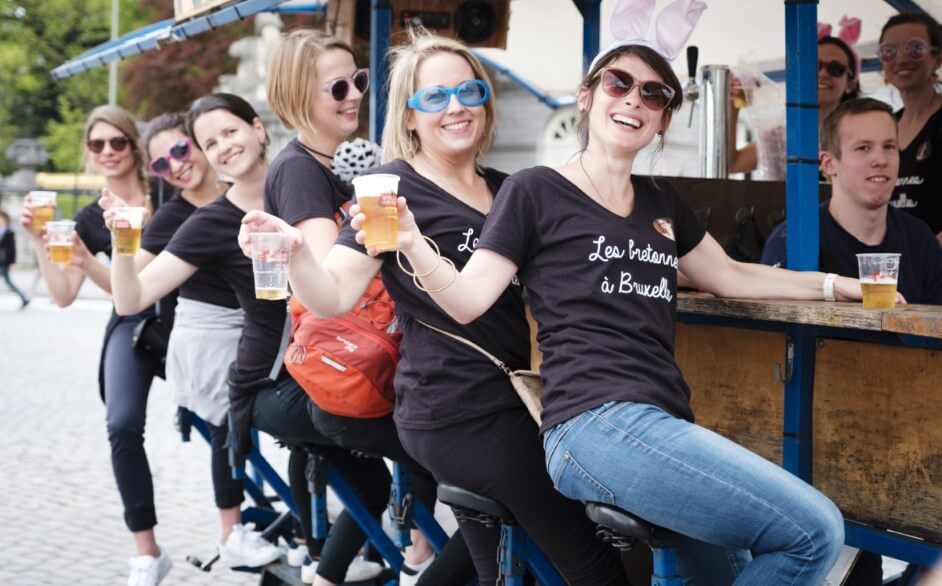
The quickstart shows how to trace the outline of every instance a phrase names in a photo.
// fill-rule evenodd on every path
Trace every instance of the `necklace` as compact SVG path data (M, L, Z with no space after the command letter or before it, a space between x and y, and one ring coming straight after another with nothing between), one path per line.
M325 158L333 162L333 156L326 154L306 145L299 140L298 143L305 149L310 152Z
M595 191L599 200L599 203L603 203L603 199L600 191L594 182L584 166L583 160L583 156L581 153L578 160L581 169Z

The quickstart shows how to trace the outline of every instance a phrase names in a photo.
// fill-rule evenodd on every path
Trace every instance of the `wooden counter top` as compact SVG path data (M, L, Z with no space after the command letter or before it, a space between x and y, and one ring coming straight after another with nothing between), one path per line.
M721 299L705 293L695 292L681 292L678 297L678 311L683 313L789 323L795 323L915 335L942 339L942 306L916 305L901 305L892 310L878 310L864 309L860 303L814 301Z

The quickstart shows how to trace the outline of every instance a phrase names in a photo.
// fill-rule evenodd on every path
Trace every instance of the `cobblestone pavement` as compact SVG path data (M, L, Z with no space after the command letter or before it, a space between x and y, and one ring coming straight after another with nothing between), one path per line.
M111 471L103 407L97 395L97 365L103 330L111 305L99 295L86 295L64 311L53 307L45 297L37 297L25 311L17 311L20 301L5 291L0 291L0 524L0 584L13 586L54 585L110 585L127 583L127 557L134 553L132 540L122 520L122 509ZM256 584L259 577L218 568L206 574L187 564L184 557L192 553L206 560L213 553L219 529L212 494L208 445L194 433L192 443L183 444L173 422L175 410L163 381L154 381L147 416L146 447L154 477L159 525L156 529L159 541L171 555L175 566L163 585L225 584L239 585ZM280 472L287 458L275 446L263 446L262 450ZM30 283L25 274L17 282Z

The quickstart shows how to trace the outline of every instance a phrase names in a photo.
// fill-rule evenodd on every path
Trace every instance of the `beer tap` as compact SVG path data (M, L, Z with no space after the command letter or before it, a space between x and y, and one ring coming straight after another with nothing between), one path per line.
M698 56L698 48L692 45L687 47L686 55L687 57L688 80L684 88L684 99L690 102L690 113L688 121L688 128L692 127L692 119L696 103L699 97L699 87L696 82L696 75Z

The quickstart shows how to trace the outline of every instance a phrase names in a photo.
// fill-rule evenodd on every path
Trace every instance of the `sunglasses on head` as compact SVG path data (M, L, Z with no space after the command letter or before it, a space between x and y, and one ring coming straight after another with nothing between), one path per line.
M658 111L664 110L670 103L674 96L674 90L665 84L655 81L638 81L628 72L615 68L608 68L601 73L601 86L604 92L615 99L627 97L637 84L639 88L639 93L642 103L651 110Z
M123 152L132 142L126 137L114 137L109 139L98 139L88 140L86 144L87 148L94 154L100 154L104 149L106 143L110 145L111 149L116 152Z
M906 56L915 61L922 60L931 53L934 54L938 52L938 47L931 47L919 39L913 39L902 45L902 49ZM878 51L878 56L881 61L886 62L890 62L895 60L899 54L900 49L899 45L892 43L884 43L879 46Z
M170 175L172 170L171 159L181 162L185 162L189 160L192 152L192 141L187 137L183 137L170 148L167 155L158 157L150 161L149 168L152 174L163 177Z
M456 98L458 103L466 107L474 107L482 105L489 99L490 93L489 87L484 81L475 79L462 82L453 87L433 86L424 87L417 90L407 102L408 107L422 112L429 113L441 112L448 107L453 94Z
M827 75L833 78L838 78L844 76L846 72L850 78L853 78L853 74L848 66L838 61L834 60L826 61L818 60L818 69L819 73L823 69L826 71Z
M324 86L324 89L327 90L335 101L340 102L344 101L350 93L351 84L363 95L369 87L370 77L369 69L365 69L356 70L351 77L335 79Z

